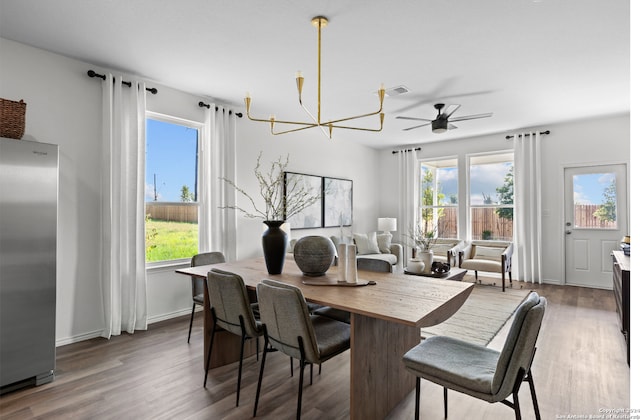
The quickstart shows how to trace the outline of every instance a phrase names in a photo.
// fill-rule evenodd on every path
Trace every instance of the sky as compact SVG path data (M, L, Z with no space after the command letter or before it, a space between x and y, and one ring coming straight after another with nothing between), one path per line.
M474 182L471 182L471 204L483 204L483 193L486 195L490 194L494 201L497 199L496 188L502 186L504 182L504 178L509 169L510 164L498 164L476 165L471 168L472 178ZM574 201L578 204L602 204L604 191L615 177L613 173L601 173L599 174L586 174L574 176ZM443 168L439 170L439 180L442 193L447 197L457 193L458 177L458 173L457 168Z
M494 202L497 202L497 197L496 188L500 187L504 184L505 176L509 171L512 163L499 163L497 164L475 165L471 168L472 181L470 184L470 197L472 205L484 204L483 195L490 195ZM460 196L457 190L458 186L458 172L457 168L440 168L438 172L438 181L440 185L440 190L445 196L445 205L450 202L448 198L453 194Z
M602 204L603 200L603 192L611 184L612 180L615 180L615 175L611 173L602 173L598 174L590 174L574 175L574 202L577 204Z
M182 186L187 184L190 192L194 193L196 186L196 166L198 130L194 128L184 126L148 118L146 132L147 136L146 151L145 201L175 202L180 201ZM154 174L155 176L155 194L154 191ZM153 199L157 194L157 200Z

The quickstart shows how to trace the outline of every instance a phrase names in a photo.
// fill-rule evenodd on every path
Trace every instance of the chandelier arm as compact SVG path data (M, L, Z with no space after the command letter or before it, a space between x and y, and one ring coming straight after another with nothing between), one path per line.
M306 126L305 128L315 127L319 125L315 123L291 121L274 119L273 122L276 123L286 124L301 125ZM247 114L247 118L252 121L261 122L267 122L269 123L273 121L270 119L266 119L256 118L252 117L248 112Z
M299 103L303 109L309 116L314 122L316 126L320 126L321 125L318 119L315 118L312 113L303 103L301 97Z
M346 126L333 125L333 129L334 128L346 129L363 131L376 132L381 132L383 128L383 127L381 123L380 128L376 129L370 128L352 127Z
M271 134L274 135L286 134L287 133L302 131L307 129L317 127L317 125L313 124L315 125L309 125L304 127L300 127L283 131L274 131L273 127L271 130Z
M325 126L329 124L333 124L362 118L381 114L382 112L382 105L378 111L360 115L356 116L338 119L330 121L323 122L318 125ZM334 125L334 127L338 128L338 126Z

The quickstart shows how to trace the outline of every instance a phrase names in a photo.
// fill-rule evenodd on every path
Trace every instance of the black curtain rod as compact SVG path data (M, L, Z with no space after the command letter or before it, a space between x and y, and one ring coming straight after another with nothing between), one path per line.
M413 150L414 151L419 151L422 149L419 147L418 147L411 149L412 148L401 150L396 150L392 151L392 154L395 154L404 151L404 152L408 152Z
M103 79L101 80L106 80L106 75L102 74L99 74L92 70L89 70L87 73L88 76L92 78L97 77ZM155 88L146 88L146 90L154 95L158 93L158 90ZM132 83L128 81L122 81L122 84L131 87ZM114 82L115 84L115 79Z
M546 135L550 134L550 131L548 130L538 133L542 135ZM512 135L507 135L506 138L507 140L512 139L516 136ZM530 135L529 133L525 133L524 135L525 137ZM522 134L518 134L518 137L524 136Z
M211 105L203 102L204 101L200 101L198 104L199 107L205 107L208 109L210 109ZM238 112L234 114L239 118L242 118L243 114ZM233 111L231 110L229 110L229 115L232 115ZM218 106L216 106L214 111L218 111Z

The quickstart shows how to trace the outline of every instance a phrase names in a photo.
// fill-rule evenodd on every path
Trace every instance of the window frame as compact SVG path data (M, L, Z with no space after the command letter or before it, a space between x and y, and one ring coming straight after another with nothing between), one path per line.
M468 240L510 241L514 242L515 228L514 224L515 220L515 190L513 196L513 203L509 204L500 204L496 203L490 204L471 204L472 194L471 190L472 186L471 170L472 166L477 166L491 164L505 163L510 162L513 169L513 180L515 189L515 157L513 149L480 153L466 155L466 179L467 183L466 190L466 206L467 220L466 235ZM511 228L511 238L491 239L474 239L473 234L473 211L476 207L480 209L487 208L498 209L503 208L512 209ZM475 159L480 161L476 163L471 163Z
M419 202L418 209L422 223L424 211L452 208L456 208L455 236L447 235L441 238L440 232L436 232L436 237L444 239L458 239L460 236L460 171L458 158L454 156L447 157L431 158L419 159L419 196ZM423 174L422 170L424 165L436 169L454 168L457 172L456 188L457 204L431 204L433 205L424 204L422 199L424 190L422 184ZM433 182L437 193L437 186L438 182L437 177Z
M147 138L146 128L148 119L152 119L158 121L187 127L196 130L197 136L197 143L196 176L197 184L194 189L196 200L192 202L185 202L167 201L166 203L172 205L177 205L177 204L197 207L198 221L197 219L198 233L198 250L200 245L199 220L201 212L200 207L202 204L200 200L201 194L201 187L203 179L201 168L202 168L203 139L204 123L199 122L157 112L147 110L145 113L145 186L146 184L147 150L146 146ZM192 257L187 257L170 260L155 261L151 262L146 261L146 227L145 229L145 265L147 270L151 270L175 266L183 266L190 263ZM142 194L145 194L144 201L145 209L144 216L146 219L146 207L147 203L146 198L146 187Z

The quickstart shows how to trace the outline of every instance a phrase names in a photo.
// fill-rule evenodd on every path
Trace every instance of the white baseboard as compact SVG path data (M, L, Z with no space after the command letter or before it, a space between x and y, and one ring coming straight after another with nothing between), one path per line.
M56 347L58 347L83 341L99 337L101 338L102 330L95 331L86 333L74 336L56 340Z
M186 308L188 309L184 309L168 313L158 315L148 318L148 324L151 324L178 317L191 314L191 308ZM196 312L202 311L201 307L197 305L196 308Z
M58 347L83 341L103 336L102 335L102 330L94 331L60 339L56 339L56 347ZM158 315L148 318L147 323L151 324L178 317L191 314L191 308L185 309L169 313ZM202 311L202 307L198 306L196 308L196 312Z

